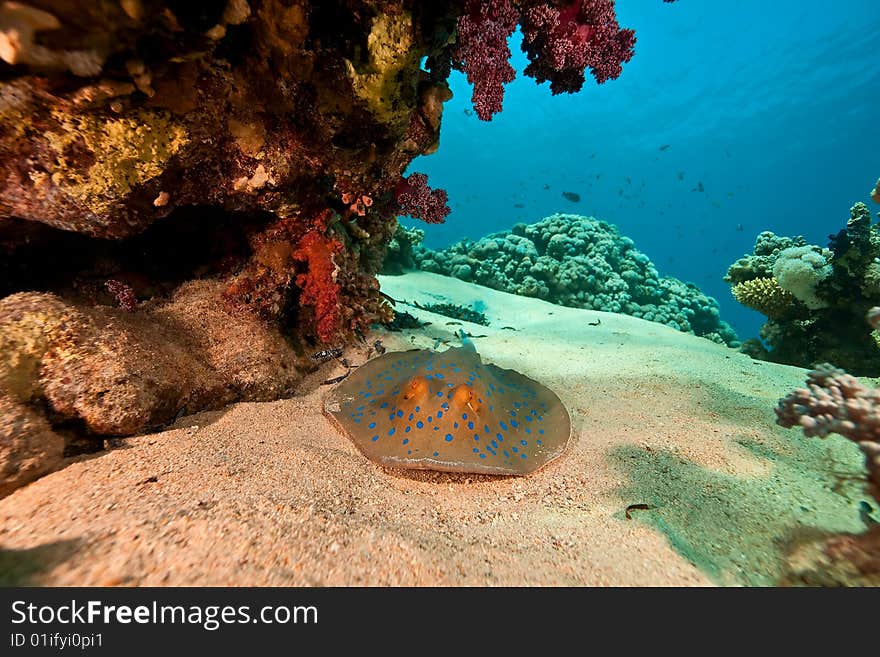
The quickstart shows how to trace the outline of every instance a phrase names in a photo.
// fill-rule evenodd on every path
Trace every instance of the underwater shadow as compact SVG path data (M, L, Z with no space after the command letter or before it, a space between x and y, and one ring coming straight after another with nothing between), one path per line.
M79 551L83 541L79 539L70 539L48 543L31 548L21 549L9 549L0 547L0 586L4 587L19 586L41 586L39 576L55 567L69 560Z
M823 465L822 451L828 451L829 445L820 441L804 442L792 451L791 446L742 439L735 441L753 455L771 462L770 474L762 477L741 477L708 469L667 450L648 450L635 446L622 447L610 453L609 460L631 480L617 491L618 496L640 511L631 518L647 523L665 535L673 549L716 582L723 585L776 585L785 577L788 566L786 559L792 547L806 536L863 531L865 527L860 514L860 503L867 496L854 482L842 487L836 478L841 471L855 473L862 468L857 452L841 442L832 450L839 466L831 473Z

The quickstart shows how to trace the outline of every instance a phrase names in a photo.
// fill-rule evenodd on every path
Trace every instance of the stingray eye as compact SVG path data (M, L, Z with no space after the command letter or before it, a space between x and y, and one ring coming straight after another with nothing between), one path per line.
M480 408L473 390L468 384L463 384L456 387L452 394L452 401L454 404L463 408L469 408L475 412Z
M411 378L403 393L403 399L408 400L424 396L428 393L429 389L428 382L424 377L418 376Z

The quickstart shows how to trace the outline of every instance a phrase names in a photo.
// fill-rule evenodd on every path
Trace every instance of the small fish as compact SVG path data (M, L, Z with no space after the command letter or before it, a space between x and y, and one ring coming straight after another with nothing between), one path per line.
M677 178L679 181L683 181L685 176L685 172L683 171L678 171L677 174Z
M660 146L658 150L663 151L668 150L666 149L670 148L670 144L664 144Z
M517 203L513 204L513 207L518 208L524 208L525 206L524 204L520 203Z
M329 349L323 350L314 353L311 357L312 360L318 362L323 362L331 359L340 357L343 353L342 349L336 348Z
M625 511L625 516L627 520L631 520L632 518L631 512L634 510L650 510L654 508L654 507L646 503L638 503L634 504L630 504Z
M743 224L739 223L736 226L736 231L741 232L745 231L744 230Z
M704 186L702 182L703 181L698 181L697 186L690 191L695 192L704 192L705 190Z
M473 110L469 109L470 108L465 108L464 110L463 108L463 113L467 116L473 116L474 113Z
M563 197L568 200L575 203L579 202L582 199L578 193L567 191L563 191L562 194Z
M544 184L543 187L544 190L549 190L550 188L549 184Z

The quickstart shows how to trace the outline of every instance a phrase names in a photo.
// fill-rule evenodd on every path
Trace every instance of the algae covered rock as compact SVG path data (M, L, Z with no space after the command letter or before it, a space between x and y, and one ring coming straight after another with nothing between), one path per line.
M20 293L0 300L0 341L5 347L0 356L0 385L21 403L40 401L49 409L49 419L54 422L78 422L92 435L128 435L172 421L178 414L220 407L232 401L275 399L290 392L301 376L300 360L277 330L249 315L232 313L218 300L222 289L216 281L197 281L182 286L169 301L149 305L132 313L104 306L91 307L63 301L53 294Z

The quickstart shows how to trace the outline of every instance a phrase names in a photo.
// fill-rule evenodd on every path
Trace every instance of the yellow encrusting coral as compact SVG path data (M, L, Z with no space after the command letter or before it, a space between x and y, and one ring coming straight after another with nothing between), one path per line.
M769 318L775 318L783 316L791 307L794 301L794 295L781 287L776 279L771 277L760 277L740 283L732 287L732 294L738 302L763 314Z
M87 115L73 117L59 112L53 112L61 131L48 131L46 137L50 146L57 155L57 165L51 173L52 182L87 205L92 211L97 213L107 209L113 202L129 193L132 188L160 175L169 161L188 141L186 128L162 112L142 111L133 117L119 118L105 118ZM93 163L84 171L82 158L93 158Z
M355 95L366 103L373 115L382 123L393 124L408 120L412 103L401 97L406 91L400 82L413 79L413 75L402 75L408 68L410 73L417 71L419 62L418 53L413 52L413 28L411 15L406 11L399 14L381 14L374 19L368 39L368 62L363 66L358 66L347 60L348 72ZM415 97L415 87L410 91Z

